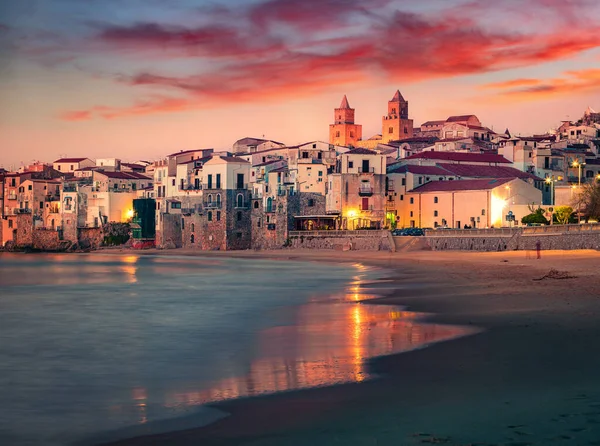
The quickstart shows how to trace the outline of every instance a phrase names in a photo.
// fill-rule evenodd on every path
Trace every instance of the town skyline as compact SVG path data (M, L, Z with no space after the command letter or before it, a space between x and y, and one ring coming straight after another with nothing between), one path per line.
M0 126L3 136L3 152L0 163L5 167L55 159L61 156L120 157L127 160L160 158L165 153L203 147L226 151L236 140L246 136L270 139L293 145L314 140L327 141L333 111L345 94L356 113L356 123L363 125L363 140L381 132L381 119L394 92L399 89L410 104L410 116L416 126L453 115L476 114L485 125L502 134L507 126L513 134L540 134L558 126L561 120L577 120L588 106L600 109L600 42L600 6L586 0L563 1L537 0L525 4L509 0L490 5L476 2L428 0L415 6L387 0L372 1L368 9L356 1L295 1L272 0L264 2L172 2L167 9L158 2L114 1L82 5L70 0L50 1L8 5L0 25L0 54L4 62Z

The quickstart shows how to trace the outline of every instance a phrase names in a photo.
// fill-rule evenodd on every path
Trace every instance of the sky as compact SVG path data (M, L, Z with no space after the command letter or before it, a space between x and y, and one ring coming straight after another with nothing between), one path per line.
M589 105L600 110L600 3L596 0L422 0L418 2L399 0L23 0L0 3L0 165L7 168L36 160L51 161L62 156L117 157L128 161L157 159L173 151L197 148L229 149L236 140L247 136L268 138L291 145L314 140L327 140L334 109L346 93L366 138L381 132L381 118L397 88L409 102L409 114L417 126L428 120L446 119L449 115L476 114L484 125L502 133L507 126L513 134L539 134L559 125L561 120L578 119Z

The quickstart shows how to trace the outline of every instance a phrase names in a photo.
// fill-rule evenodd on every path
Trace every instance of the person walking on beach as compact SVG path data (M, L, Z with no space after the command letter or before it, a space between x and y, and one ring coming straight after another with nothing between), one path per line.
M536 241L536 245L537 259L541 259L541 241L539 239Z

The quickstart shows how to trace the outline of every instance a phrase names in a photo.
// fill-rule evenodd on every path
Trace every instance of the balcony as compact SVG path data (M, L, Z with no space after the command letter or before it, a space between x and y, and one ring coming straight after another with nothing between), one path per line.
M184 185L183 188L180 184L179 190L182 191L195 191L202 190L202 185L194 186L196 185Z
M77 188L78 187L74 184L66 184L64 185L63 186L63 192L76 192Z
M32 213L32 209L30 208L16 208L15 210L15 214L30 214Z
M385 204L385 210L387 211L391 211L396 209L395 202L396 201L386 201Z
M17 196L16 193L9 193L8 197L7 195L8 200L17 200Z
M222 202L206 202L204 203L203 204L204 208L209 209L221 209L222 207Z
M52 194L48 194L44 197L44 201L47 202L61 201L60 200L60 196L58 195Z
M370 186L360 186L358 192L359 196L363 197L366 196L372 196L374 192L373 187L369 185Z
M365 206L361 205L360 207L360 211L372 211L374 210L374 206L372 205Z
M237 183L235 189L238 190L244 190L248 189L248 183Z
M374 174L374 167L370 167L366 169L364 169L361 167L359 167L358 170L359 173L362 174Z

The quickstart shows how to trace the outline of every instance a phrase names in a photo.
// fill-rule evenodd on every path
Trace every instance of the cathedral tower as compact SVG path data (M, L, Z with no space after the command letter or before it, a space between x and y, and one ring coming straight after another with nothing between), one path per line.
M388 114L382 118L382 142L385 143L392 141L413 137L413 120L408 118L408 101L405 100L399 90L395 94L391 101L388 102Z
M362 126L355 124L355 110L351 108L345 95L344 96L339 108L336 108L334 112L334 124L330 124L329 139L329 143L331 144L343 146L353 146L362 139Z

